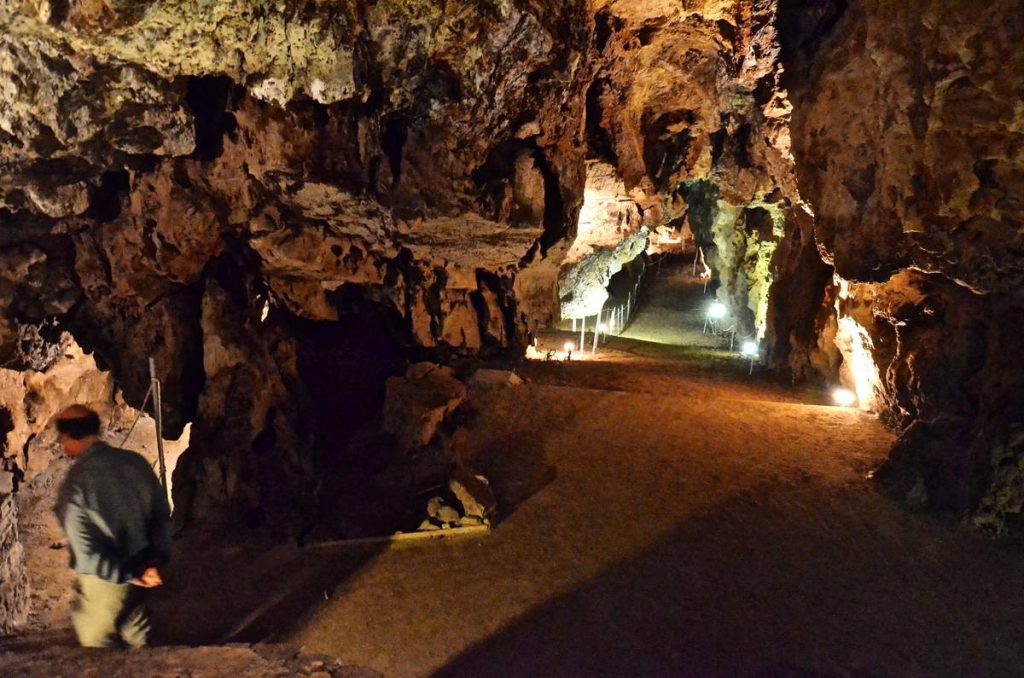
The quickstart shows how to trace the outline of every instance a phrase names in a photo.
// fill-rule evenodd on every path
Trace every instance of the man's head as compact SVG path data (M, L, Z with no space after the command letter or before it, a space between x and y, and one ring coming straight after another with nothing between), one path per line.
M67 408L60 413L56 420L56 427L60 437L61 444L66 455L73 458L78 456L99 439L100 421L96 412L82 405L75 404Z

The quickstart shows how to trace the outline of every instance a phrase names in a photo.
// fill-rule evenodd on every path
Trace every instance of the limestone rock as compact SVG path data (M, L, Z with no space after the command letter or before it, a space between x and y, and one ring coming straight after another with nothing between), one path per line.
M411 366L404 378L395 377L388 380L384 407L381 417L381 431L393 436L399 450L411 450L427 445L436 437L440 425L463 401L467 394L465 385L455 377L452 369L429 363L418 363Z
M483 368L475 371L469 380L469 386L474 387L492 388L497 387L519 386L524 383L523 379L513 371L501 370Z
M23 547L19 538L16 505L12 495L0 496L0 633L12 633L27 620L29 609L29 585L25 567Z
M627 0L469 1L344 3L6 0L0 8L0 367L25 372L17 351L20 327L54 321L106 370L132 406L139 406L148 384L147 359L153 355L164 384L165 430L173 438L192 421L194 443L182 459L180 489L197 516L315 513L328 479L388 464L384 454L355 452L348 441L379 418L406 450L427 445L460 398L460 388L439 373L389 382L408 361L442 362L470 354L521 353L533 332L566 316L593 315L606 302L608 279L647 248L649 231L666 242L690 233L713 267L721 296L746 331L762 337L774 370L789 377L858 380L891 426L906 429L892 461L921 476L930 501L969 511L1006 481L1005 439L1018 422L1018 371L1002 357L1018 353L1022 242L1019 3L895 3ZM939 434L948 430L969 446L945 445Z
M496 510L497 502L489 482L484 476L472 473L460 465L456 465L449 482L449 488L458 500L462 507L463 517L477 518L483 520L491 518Z
M840 285L838 341L844 350L851 383L902 435L880 480L902 498L921 481L930 506L959 513L975 511L984 497L986 508L1016 506L1009 479L1017 451L1005 442L1021 418L1021 372L1015 364L1024 318L1020 300L1024 204L1014 197L1024 166L1017 151L1023 132L1019 118L1019 74L1024 68L1019 3L1008 0L977 5L931 1L905 5L883 3L869 7L822 2L784 12L779 20L792 106L792 143L801 194L814 208L817 247L836 272Z
M588 164L587 181L576 238L564 261L559 283L561 314L564 318L595 315L601 310L608 298L607 287L612 276L626 264L639 256L647 247L649 234L641 205L646 199L641 191L628 192L613 166L593 161Z
M428 517L443 527L449 527L458 521L460 516L456 509L446 504L442 498L438 497L434 497L428 501L427 510Z

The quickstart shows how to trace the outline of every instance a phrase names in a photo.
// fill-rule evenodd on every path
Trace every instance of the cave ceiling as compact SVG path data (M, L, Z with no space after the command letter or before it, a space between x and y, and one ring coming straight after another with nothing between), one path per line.
M957 508L978 504L993 478L992 442L1016 426L1021 377L1002 357L1019 348L1021 269L1021 22L1016 2L1001 0L975 12L969 3L848 3L841 0L516 0L246 1L0 0L0 365L17 367L18 327L55 321L111 372L130 403L142 402L152 355L165 382L170 434L194 420L193 451L182 472L205 476L250 464L242 451L218 458L218 446L284 450L275 463L297 493L315 466L318 425L295 405L315 396L318 367L341 383L362 359L387 356L376 384L409 359L516 353L566 308L567 281L586 278L562 267L573 248L590 178L615 196L635 255L645 228L689 229L717 273L718 295L763 342L768 365L785 378L839 379L861 351L874 371L865 394L896 429L918 431L904 440L913 464L945 469L919 481ZM939 443L931 424L972 442L969 454ZM195 501L232 502L228 486ZM243 501L256 502L262 481L251 482ZM588 230L604 232L589 214Z

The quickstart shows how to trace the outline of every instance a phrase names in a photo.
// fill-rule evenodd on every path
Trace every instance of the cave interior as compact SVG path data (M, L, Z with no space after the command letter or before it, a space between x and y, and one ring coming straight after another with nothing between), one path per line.
M167 464L179 569L155 601L165 645L288 641L385 675L596 674L804 675L1013 674L1024 644L997 641L1020 573L1024 496L1024 51L1024 21L1017 1L892 3L845 0L487 0L343 2L0 0L0 555L0 633L31 638L66 629L69 577L50 506L67 463L58 452L53 417L73 402L97 409L109 439ZM0 667L42 675L64 655L6 653L0 636ZM434 586L426 571L456 582L469 566L489 574L490 592L445 582L435 599L402 591ZM837 625L864 631L856 643L808 611L819 596L836 606ZM391 536L447 531L471 535L401 550ZM744 543L791 576L735 568L753 556ZM161 385L160 436L152 413L150 359ZM241 654L222 663L265 668L282 658ZM819 573L829 552L849 563L833 580ZM204 668L188 651L152 659ZM726 590L733 584L762 608L754 615ZM529 592L517 597L494 582L518 577ZM892 582L920 576L922 583L901 599ZM928 598L950 576L960 585L956 595ZM875 630L857 606L891 618ZM789 553L775 552L786 531L795 534ZM352 619L376 619L350 638ZM672 583L682 571L694 576L684 591ZM924 607L922 628L906 622Z

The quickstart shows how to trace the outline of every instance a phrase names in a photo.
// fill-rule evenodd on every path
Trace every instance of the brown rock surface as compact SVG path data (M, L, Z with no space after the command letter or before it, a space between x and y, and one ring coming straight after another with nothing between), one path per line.
M985 512L1007 518L1019 517L1018 482L1009 480L1017 463L1010 432L1021 421L1022 372L1015 364L1021 345L1024 311L1019 302L1024 215L1018 184L1024 170L1020 149L1024 134L1020 117L1023 27L1017 2L872 3L839 11L840 3L818 2L815 11L795 7L785 18L794 105L792 133L801 193L814 206L816 235L822 251L853 298L839 305L841 336L844 316L856 317L873 347L871 358L878 380L878 407L895 426L907 426L884 476L902 497L915 488L916 499L959 512L975 510L984 496ZM994 477L1001 478L995 497L987 490Z
M29 584L25 566L24 550L19 535L16 505L12 495L0 495L0 632L7 634L14 632L27 620L29 605Z
M316 515L326 475L387 467L388 453L370 454L351 440L384 407L385 383L412 362L521 351L538 328L600 305L611 275L644 247L646 228L668 241L689 232L704 253L739 332L761 341L761 355L783 376L849 382L897 428L915 424L893 462L911 488L921 472L932 503L963 511L985 504L1012 507L1016 371L1004 369L1020 327L1021 229L1020 23L1016 3L908 3L770 0L568 0L338 3L224 2L0 2L0 366L15 367L20 328L53 320L110 372L129 404L139 405L148 383L147 358L154 357L165 386L166 434L173 437L194 421L193 445L178 471L182 505L196 517ZM936 444L940 428L971 445ZM587 201L600 188L610 200Z

